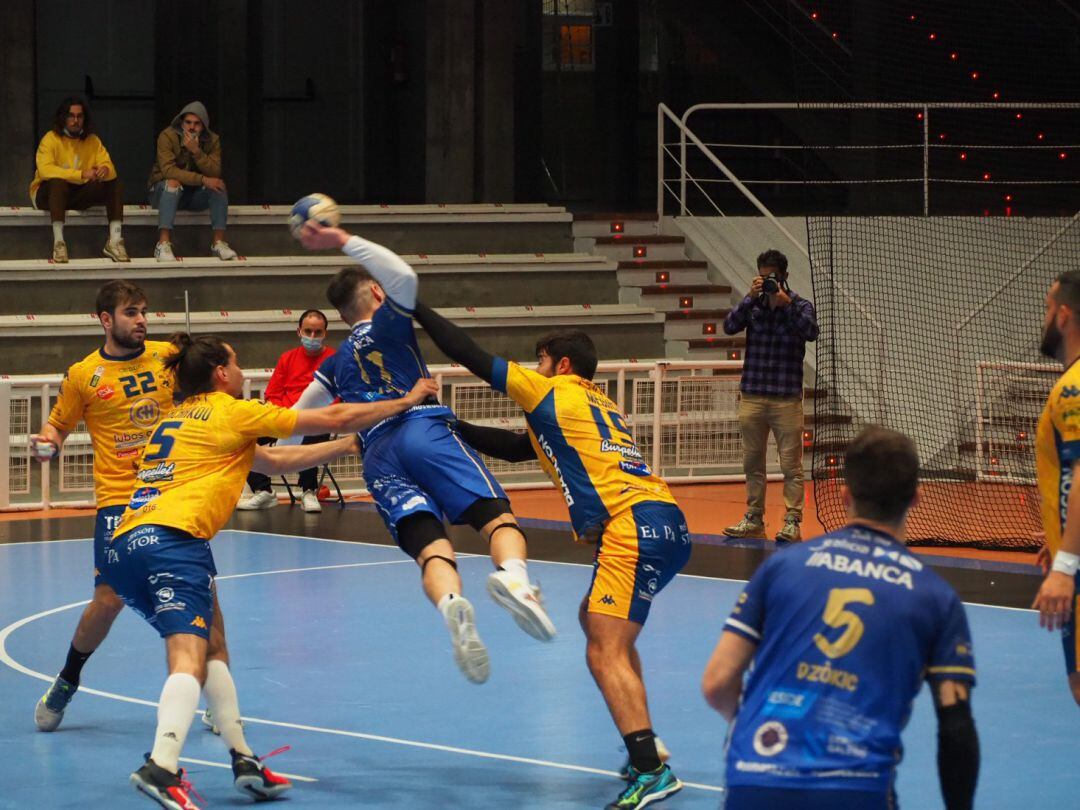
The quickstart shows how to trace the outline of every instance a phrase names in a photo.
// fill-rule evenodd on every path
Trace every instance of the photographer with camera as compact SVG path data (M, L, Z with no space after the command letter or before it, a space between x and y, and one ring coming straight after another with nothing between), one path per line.
M771 248L757 257L758 273L746 297L726 316L723 332L731 336L745 329L747 333L739 412L747 490L747 512L741 521L723 530L730 537L765 537L766 453L769 430L774 434L784 480L783 492L786 509L784 524L776 536L777 542L798 542L801 538L800 526L805 500L802 461L803 407L803 365L806 342L817 339L818 329L814 304L792 291L788 285L788 260L780 251Z

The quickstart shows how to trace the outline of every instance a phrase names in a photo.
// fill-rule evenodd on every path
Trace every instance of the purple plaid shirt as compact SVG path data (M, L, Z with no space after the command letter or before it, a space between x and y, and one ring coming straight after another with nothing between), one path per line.
M724 324L724 333L734 335L746 328L747 333L744 366L740 387L741 391L746 394L785 397L802 397L805 342L816 340L818 333L815 310L811 302L791 292L792 302L785 308L770 309L748 295L727 315Z

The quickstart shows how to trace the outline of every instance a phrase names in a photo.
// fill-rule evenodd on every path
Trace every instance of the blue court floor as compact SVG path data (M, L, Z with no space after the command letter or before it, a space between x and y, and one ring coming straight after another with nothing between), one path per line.
M560 636L547 646L525 636L483 591L490 560L472 556L460 562L466 593L477 607L479 628L492 656L492 678L482 687L467 683L454 666L441 618L421 595L416 567L394 547L229 530L213 542L235 676L250 741L258 753L289 743L293 749L269 763L298 782L283 807L600 808L617 794L621 744L584 664L575 611L589 579L589 567L536 561L529 569L541 583ZM82 686L57 733L39 734L33 725L33 706L59 667L92 582L89 540L0 544L0 808L149 807L126 781L152 743L157 698L165 675L163 645L148 625L126 610L84 671ZM970 605L980 682L973 699L983 752L978 808L1074 807L1080 788L1075 746L1078 712L1066 689L1059 638L1039 630L1034 612ZM700 698L699 679L725 617L743 584L737 581L680 576L658 600L640 642L655 727L673 752L672 766L688 786L661 807L716 808L723 802L721 761L725 724ZM941 808L936 773L936 725L925 689L904 738L907 750L898 785L902 808ZM184 765L209 808L248 805L249 800L233 791L224 746L197 722L186 744Z

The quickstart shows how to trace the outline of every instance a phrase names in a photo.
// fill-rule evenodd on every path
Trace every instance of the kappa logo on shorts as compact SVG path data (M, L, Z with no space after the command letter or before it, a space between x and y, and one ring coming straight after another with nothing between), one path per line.
M207 626L205 620L200 616L196 616L192 621L189 626L193 626L202 629L206 630Z
M615 599L609 594L605 594L599 601L602 604L614 606L616 603Z

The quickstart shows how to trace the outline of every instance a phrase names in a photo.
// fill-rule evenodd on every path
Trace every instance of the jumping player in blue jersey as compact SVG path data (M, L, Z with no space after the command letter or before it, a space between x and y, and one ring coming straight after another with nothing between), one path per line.
M497 603L509 611L520 627L536 639L549 642L557 633L543 606L538 588L529 582L526 564L526 539L510 510L508 497L477 454L453 430L454 413L434 399L375 425L360 434L364 476L380 514L398 545L420 565L424 592L443 615L450 630L456 663L468 680L482 684L489 677L489 656L476 630L473 607L463 595L454 552L442 519L472 526L488 540L495 571L488 577L487 590ZM418 277L414 270L392 251L337 228L326 228L309 221L302 232L302 243L311 250L339 248L357 265L338 272L327 289L328 299L351 330L350 336L324 362L294 408L320 407L338 397L345 402L371 402L402 397L419 378L430 376L416 342L412 316L416 304Z
M947 810L971 810L979 768L979 743L968 699L976 678L971 640L963 607L953 588L906 550L903 542L908 511L918 502L918 460L914 444L903 434L872 426L853 440L846 455L842 495L851 520L846 527L777 553L761 565L739 598L705 672L702 686L708 703L732 723L726 752L727 810L782 808L786 810L884 810L895 807L894 778L902 755L901 734L923 680L929 681L939 723L937 767ZM744 672L753 666L743 687Z

